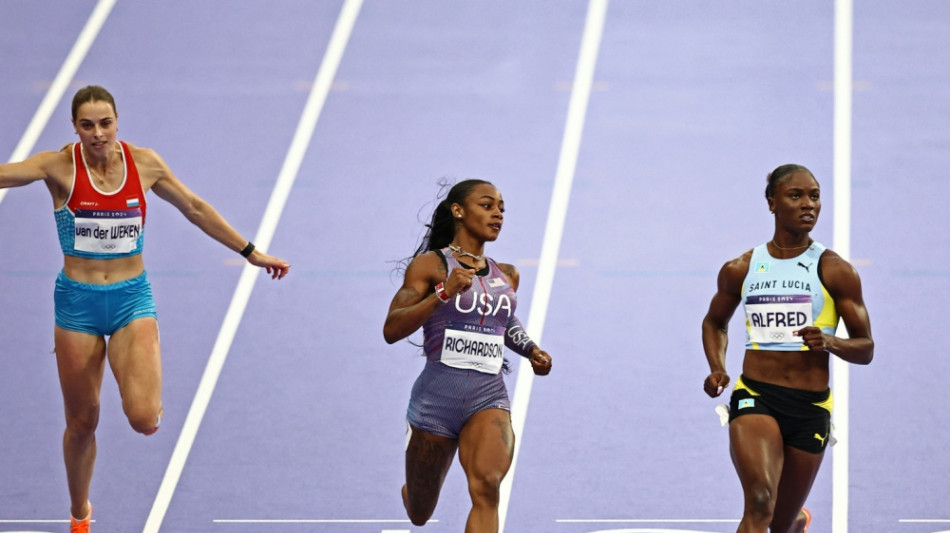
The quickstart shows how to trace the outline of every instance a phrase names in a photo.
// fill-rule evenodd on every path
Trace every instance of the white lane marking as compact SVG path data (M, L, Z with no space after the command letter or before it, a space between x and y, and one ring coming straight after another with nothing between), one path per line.
M588 103L608 5L608 0L591 0L589 3L568 111L555 180L550 203L536 282L534 287L526 329L529 335L540 345L554 278L572 183L576 168ZM524 438L524 428L534 375L529 361L521 357L511 407L512 426L516 436L512 463L508 474L502 483L499 510L499 533L504 533L507 514L521 443Z
M847 261L850 255L852 95L853 0L835 0L834 62L834 97L833 148L834 212L833 249ZM832 454L832 533L847 533L849 508L849 422L850 372L849 363L833 356L832 370L835 401L834 430L837 441ZM845 328L839 326L837 336L847 337Z
M179 480L229 351L230 347L260 270L248 263L244 268L190 409L144 528L143 533L158 533ZM254 241L263 251L268 248L290 191L306 151L359 12L363 0L347 0L343 6L295 133Z
M100 0L95 7L60 69L28 126L8 161L17 162L24 160L29 156L55 109L72 80L116 2L116 0ZM6 195L8 189L0 189L0 204Z

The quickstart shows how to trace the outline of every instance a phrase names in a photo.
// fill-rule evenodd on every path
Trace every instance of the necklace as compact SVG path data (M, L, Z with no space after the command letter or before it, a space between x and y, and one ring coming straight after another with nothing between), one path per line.
M90 177L98 181L105 186L111 161L107 158L103 173L96 170L93 165L89 165L86 161L85 147L81 145L81 149L84 163L85 163L86 169ZM117 143L113 144L114 149L113 151L121 154L121 149Z
M769 241L774 247L780 250L784 250L787 251L792 250L796 250L809 247L811 243L799 246L787 248L779 246L774 240Z
M458 255L465 257L470 257L476 261L480 261L484 259L484 256L480 255L476 255L462 250L461 247L449 244L448 248Z

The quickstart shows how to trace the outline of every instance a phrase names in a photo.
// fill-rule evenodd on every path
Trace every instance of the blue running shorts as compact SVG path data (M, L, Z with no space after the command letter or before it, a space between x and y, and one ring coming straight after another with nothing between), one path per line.
M111 335L134 320L146 317L157 317L156 309L150 285L144 272L137 277L111 284L98 285L79 282L68 278L62 270L57 277L54 290L55 320L56 325L66 330L77 331L99 336Z

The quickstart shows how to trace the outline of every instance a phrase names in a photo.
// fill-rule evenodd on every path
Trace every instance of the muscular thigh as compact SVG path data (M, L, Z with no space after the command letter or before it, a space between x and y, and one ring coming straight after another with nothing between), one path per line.
M153 316L134 320L115 332L109 340L108 347L108 356L110 365L124 399L142 399L159 397L161 388L161 361L159 335L157 321Z
M743 485L764 484L774 489L778 487L781 476L784 458L784 444L778 424L773 417L762 414L745 414L734 419L729 423L730 441L730 450L735 468Z
M511 464L514 448L514 435L511 425L510 413L502 409L486 409L475 414L466 423L461 432L459 443L459 461L468 473L486 473L504 476Z
M415 427L410 426L410 435L406 450L406 475L410 498L428 502L437 500L443 482L455 456L458 445L457 440L428 433Z
M64 329L56 325L54 333L56 360L67 414L85 414L86 409L98 407L99 402L99 394L104 373L106 344L103 338L92 334Z

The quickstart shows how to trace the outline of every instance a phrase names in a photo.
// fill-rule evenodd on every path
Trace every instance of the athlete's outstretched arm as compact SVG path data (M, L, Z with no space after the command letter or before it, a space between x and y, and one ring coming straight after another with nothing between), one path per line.
M21 162L0 164L0 189L23 186L38 181L47 180L55 173L56 167L69 162L68 158L64 159L62 154L58 152L42 152L32 156Z
M250 243L222 217L215 208L192 191L177 179L165 163L154 151L147 149L137 149L136 160L144 174L148 174L148 178L143 180L146 189L150 187L158 196L172 204L192 223L212 238L235 252L241 252ZM266 254L255 248L246 258L253 265L264 268L275 279L283 278L289 271L290 264L283 260Z

